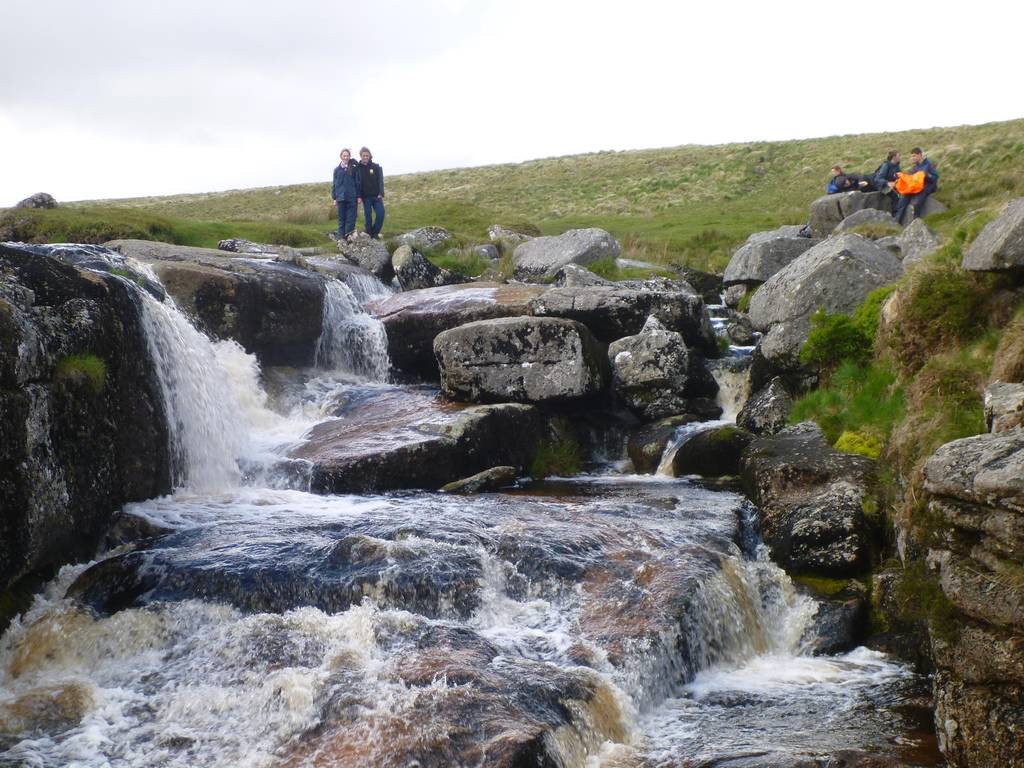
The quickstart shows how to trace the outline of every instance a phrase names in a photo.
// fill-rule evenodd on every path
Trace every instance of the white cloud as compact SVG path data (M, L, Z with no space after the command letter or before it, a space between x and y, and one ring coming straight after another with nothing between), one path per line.
M8 204L39 189L69 199L167 193L289 183L327 178L340 146L368 144L389 173L524 159L585 151L824 135L982 122L1023 116L1016 94L1016 37L1024 11L981 0L968 9L938 2L903 18L899 7L874 0L842 5L807 2L630 3L576 0L377 2L370 4L327 2L154 2L53 0L4 10L9 34L0 53L0 146L4 147L0 202Z

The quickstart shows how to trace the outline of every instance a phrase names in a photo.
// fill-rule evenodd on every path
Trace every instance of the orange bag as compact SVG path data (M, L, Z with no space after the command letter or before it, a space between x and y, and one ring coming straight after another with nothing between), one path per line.
M895 187L895 191L903 195L917 194L923 190L925 183L925 171L919 171L911 174L899 172Z

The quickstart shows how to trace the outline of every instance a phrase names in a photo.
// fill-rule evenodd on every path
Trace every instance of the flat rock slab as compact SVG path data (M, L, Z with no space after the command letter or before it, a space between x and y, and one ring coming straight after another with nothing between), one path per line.
M528 302L544 293L545 287L537 285L486 283L473 283L415 290L399 293L368 304L368 310L383 322L388 338L389 353L393 368L400 373L427 379L438 379L438 368L433 349L434 338L443 331L474 321L530 314Z
M311 463L311 491L318 493L361 493L408 488L435 489L473 473L499 465L523 467L532 460L541 437L541 418L535 407L509 403L469 408L441 401L435 389L378 387L357 392L335 412L336 418L317 425L307 434L305 442L289 452L289 457Z

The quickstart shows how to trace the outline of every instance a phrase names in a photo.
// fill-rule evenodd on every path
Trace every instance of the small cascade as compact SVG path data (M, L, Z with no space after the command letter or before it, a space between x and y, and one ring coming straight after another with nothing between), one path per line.
M734 423L739 412L748 400L750 393L750 358L734 356L708 361L708 367L719 387L715 403L722 408L721 418L728 422Z
M382 382L387 380L390 367L386 334L383 324L363 310L362 304L351 287L345 283L337 280L329 280L325 286L322 332L317 345L315 360L316 367L344 372L363 379ZM360 290L374 290L364 286Z
M693 422L677 427L673 437L666 446L655 474L660 475L671 475L672 463L677 452L687 441L697 434L734 423L732 421L721 419L702 422Z
M386 297L394 293L393 289L372 275L358 272L343 273L339 278L351 291L361 305L365 305L367 302Z

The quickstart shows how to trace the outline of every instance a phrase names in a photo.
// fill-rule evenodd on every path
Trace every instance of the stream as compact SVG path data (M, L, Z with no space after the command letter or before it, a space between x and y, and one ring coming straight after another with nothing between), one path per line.
M311 495L300 462L281 458L342 401L396 387L388 384L384 330L359 307L376 289L332 284L315 370L264 370L234 342L209 342L172 304L140 291L149 339L172 425L174 494L126 506L127 521L147 535L131 544L112 536L93 562L64 567L0 639L0 766L556 766L560 768L840 766L868 757L903 766L941 766L922 698L928 684L900 662L864 647L836 656L812 656L815 604L770 560L757 535L756 510L739 494L664 475L635 475L619 456L572 478L525 479L512 491L466 496L418 491L360 495Z

